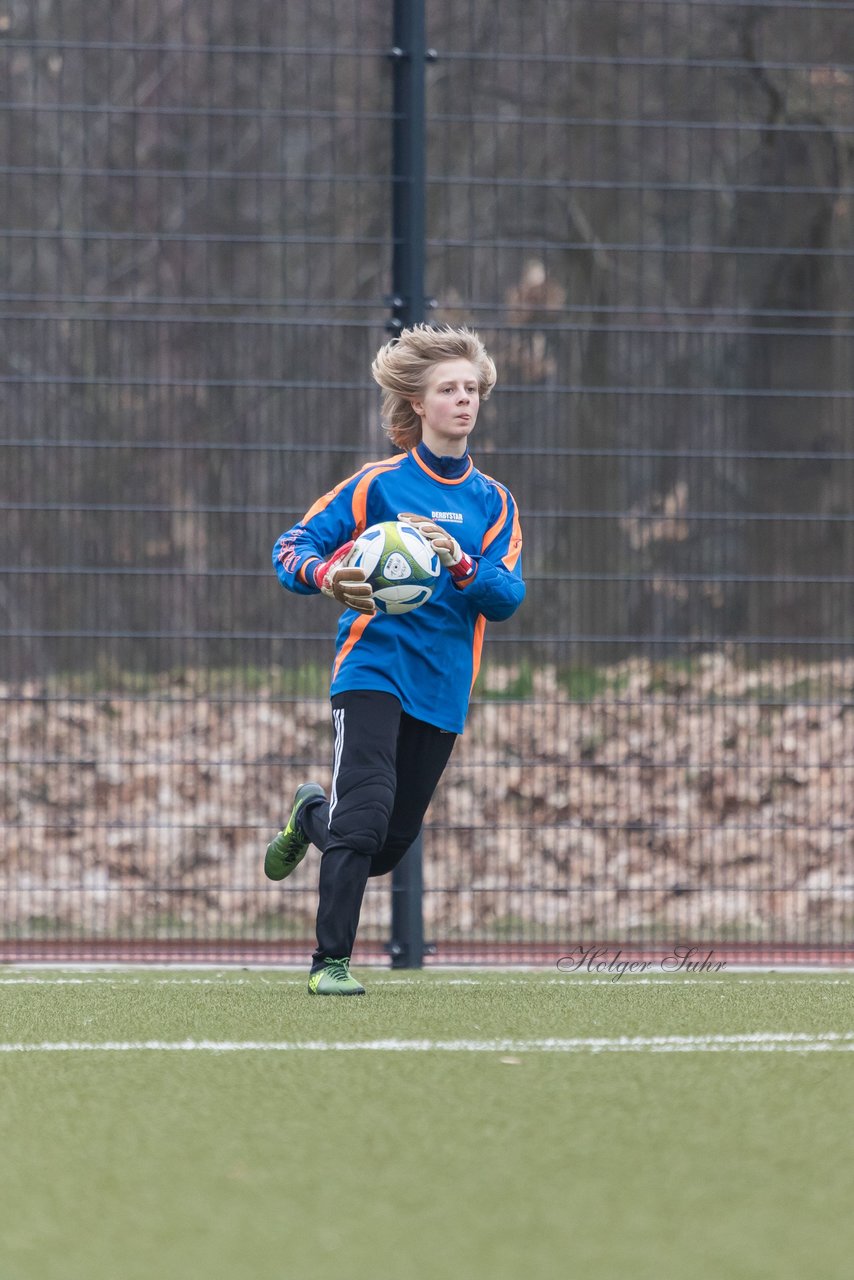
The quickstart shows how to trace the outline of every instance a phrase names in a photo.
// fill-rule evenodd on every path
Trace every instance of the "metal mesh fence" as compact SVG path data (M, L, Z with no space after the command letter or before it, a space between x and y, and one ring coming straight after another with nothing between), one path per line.
M439 958L558 954L587 940L850 947L854 914L852 858L852 428L852 65L842 59L854 5L666 0L436 1L429 8L427 274L436 322L475 323L499 364L500 384L477 424L475 462L511 486L522 512L528 600L511 622L490 627L470 720L435 799L425 833L425 926ZM329 774L328 680L334 617L323 602L283 596L268 565L273 540L332 484L385 450L369 367L389 315L392 167L389 7L372 0L277 4L271 0L15 1L0 15L1 271L0 626L3 635L0 926L6 954L162 954L303 956L312 932L317 860L279 888L262 882L259 856L299 780ZM388 885L369 891L360 943L372 955L388 934Z

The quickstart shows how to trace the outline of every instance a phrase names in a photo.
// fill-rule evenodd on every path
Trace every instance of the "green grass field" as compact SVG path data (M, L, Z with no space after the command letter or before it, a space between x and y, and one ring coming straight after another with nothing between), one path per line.
M842 973L733 973L612 980L545 972L460 971L396 974L358 970L370 989L367 998L332 1000L307 996L304 975L281 971L71 970L0 970L0 1277L4 1280L503 1280L620 1280L801 1280L846 1280L852 1273L851 1204L854 1197L854 975Z

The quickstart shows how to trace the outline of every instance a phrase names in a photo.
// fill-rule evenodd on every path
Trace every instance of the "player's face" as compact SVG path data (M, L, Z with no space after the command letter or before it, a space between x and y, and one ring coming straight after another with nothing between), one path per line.
M421 397L412 401L413 408L421 419L423 439L428 448L438 456L462 456L465 452L468 436L474 427L479 409L478 377L476 366L464 359L453 359L436 364L430 372Z

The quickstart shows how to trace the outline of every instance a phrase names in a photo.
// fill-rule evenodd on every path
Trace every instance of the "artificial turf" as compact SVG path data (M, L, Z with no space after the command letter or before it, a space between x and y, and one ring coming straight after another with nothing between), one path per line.
M850 1277L854 1073L854 975L749 973L613 981L541 972L360 973L370 989L366 998L322 999L306 994L304 975L273 971L5 971L0 981L0 1277L4 1280L297 1280L501 1280L539 1278L743 1280ZM726 1040L762 1035L802 1035L805 1039ZM23 1052L17 1045L65 1046Z

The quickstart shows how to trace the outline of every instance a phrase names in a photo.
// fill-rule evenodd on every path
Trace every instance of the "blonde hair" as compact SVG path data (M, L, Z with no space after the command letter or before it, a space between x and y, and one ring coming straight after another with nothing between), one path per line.
M401 331L400 335L380 348L372 365L372 375L383 392L381 408L384 428L394 445L406 451L412 450L421 440L421 419L410 403L424 392L431 367L446 360L467 359L477 370L479 396L482 402L488 398L497 380L496 368L478 334L466 328L433 328L423 323Z

